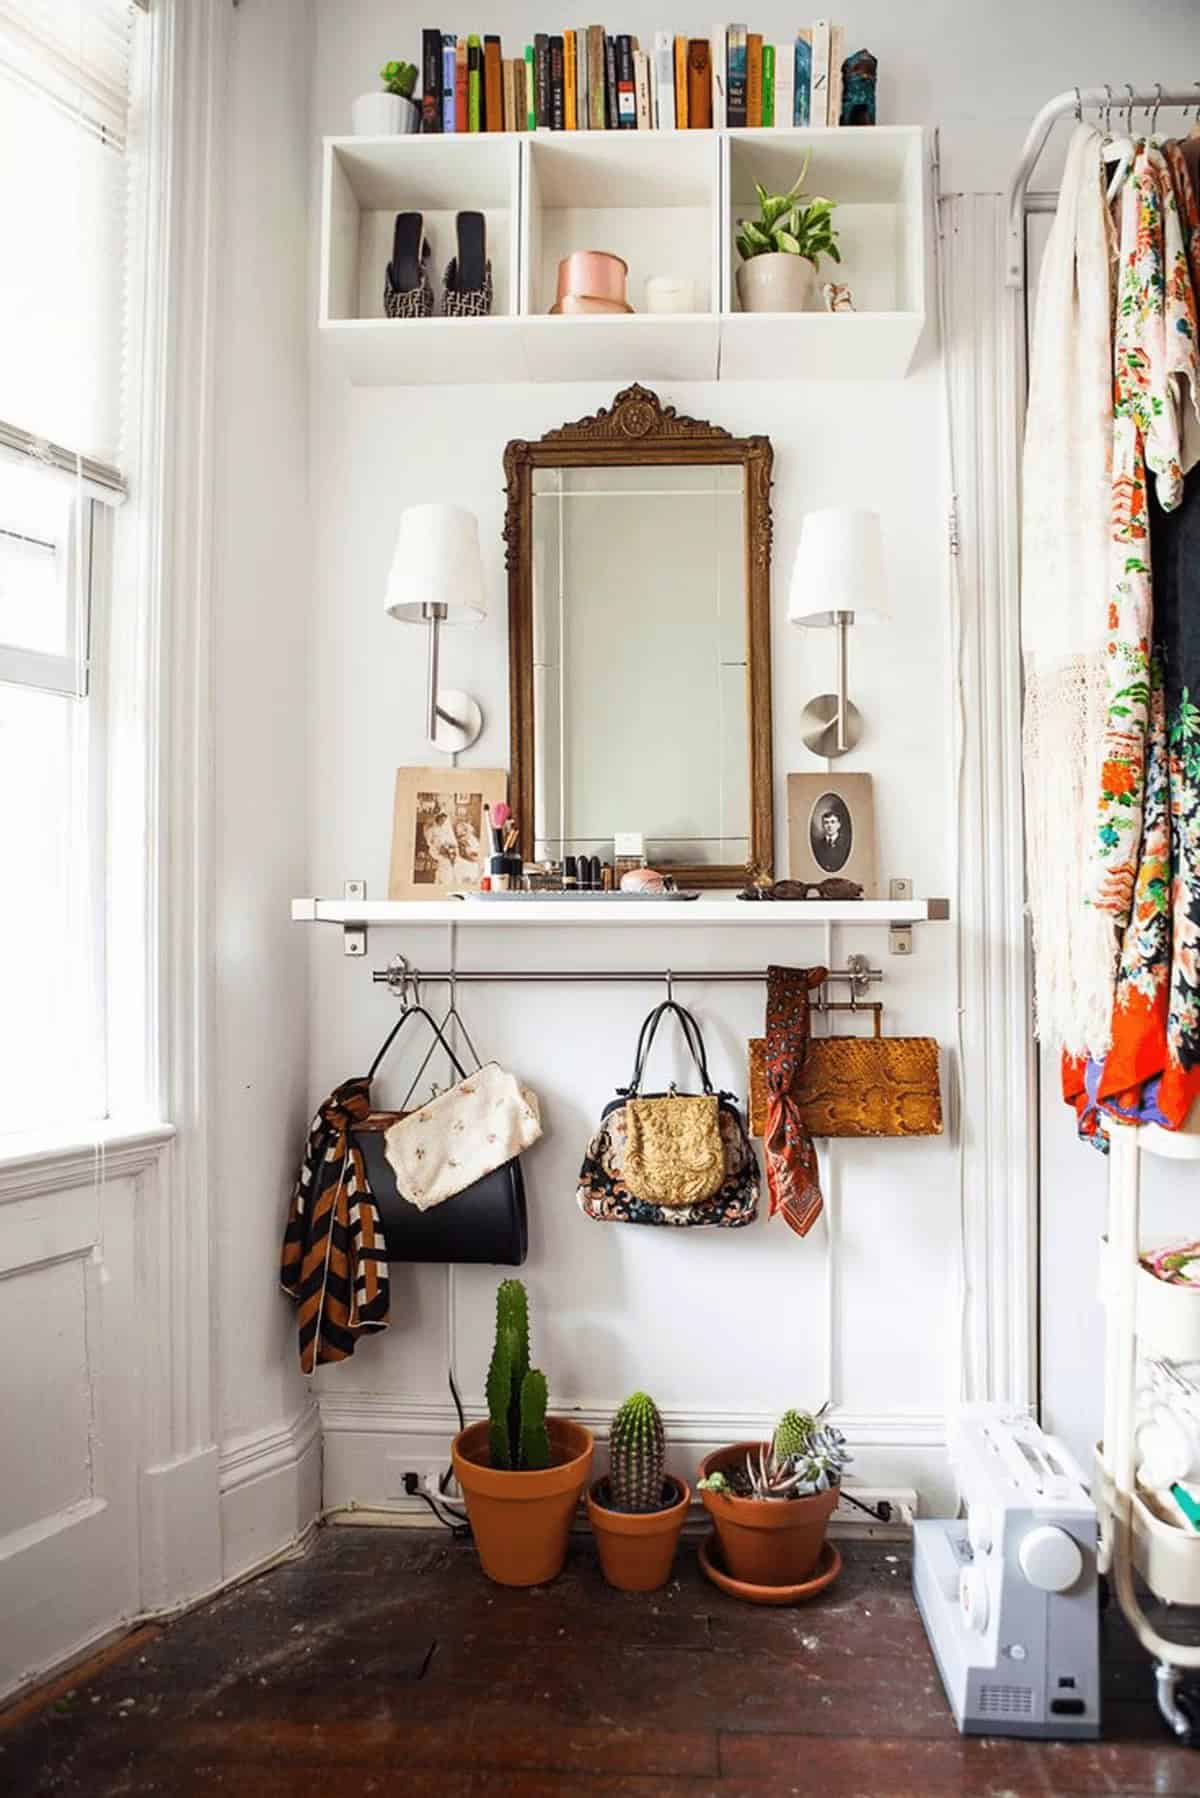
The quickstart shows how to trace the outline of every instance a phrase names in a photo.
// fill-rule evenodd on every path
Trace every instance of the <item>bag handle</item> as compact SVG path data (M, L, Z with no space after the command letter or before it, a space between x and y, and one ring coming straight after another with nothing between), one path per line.
M698 1022L688 1010L672 999L664 1001L646 1018L640 1031L633 1075L629 1087L622 1090L624 1096L637 1096L657 1031L664 1015L669 1011L677 1017L686 1043L700 1075L704 1093L711 1095L713 1090L708 1069L702 1033Z
M466 1073L453 1049L430 1012L422 1005L407 1008L388 1034L372 1063L366 1077L368 1085L372 1082L381 1064L393 1042L410 1018L420 1017L426 1020L460 1079L466 1078ZM417 1076L418 1081L429 1059L428 1055ZM433 1053L433 1044L428 1054Z

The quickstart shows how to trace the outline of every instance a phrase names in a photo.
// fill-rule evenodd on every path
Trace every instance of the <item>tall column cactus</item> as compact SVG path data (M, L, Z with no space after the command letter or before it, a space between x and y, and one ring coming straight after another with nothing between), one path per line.
M665 1432L658 1408L650 1396L639 1391L627 1398L615 1414L610 1433L610 1464L609 1489L613 1509L623 1512L642 1513L660 1510L663 1504L665 1449Z
M545 1423L547 1384L544 1374L529 1365L528 1297L521 1281L505 1279L497 1290L496 1335L486 1385L489 1418L490 1464L495 1468L513 1470L541 1468L549 1464L550 1448Z

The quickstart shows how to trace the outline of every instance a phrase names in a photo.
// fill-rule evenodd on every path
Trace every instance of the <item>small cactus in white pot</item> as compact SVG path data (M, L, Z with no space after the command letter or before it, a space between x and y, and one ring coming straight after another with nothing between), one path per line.
M615 1414L610 1431L610 1474L592 1486L588 1499L588 1513L605 1577L612 1586L629 1591L649 1591L661 1587L668 1580L691 1496L687 1483L665 1474L665 1433L660 1413L651 1396L639 1391L627 1398Z

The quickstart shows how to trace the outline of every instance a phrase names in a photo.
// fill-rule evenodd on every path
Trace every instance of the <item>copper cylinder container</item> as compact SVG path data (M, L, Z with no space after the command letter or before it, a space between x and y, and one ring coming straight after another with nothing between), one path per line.
M628 267L622 258L609 252L587 250L574 252L559 262L556 303L550 310L555 315L594 313L628 313L633 310L626 298Z

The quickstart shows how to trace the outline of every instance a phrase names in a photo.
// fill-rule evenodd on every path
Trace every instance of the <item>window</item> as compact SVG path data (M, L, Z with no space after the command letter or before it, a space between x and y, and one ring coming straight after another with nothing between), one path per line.
M125 300L128 279L130 86L140 9L129 0L0 0L0 211L6 243L0 289L0 830L0 1142L5 1134L97 1120L107 1112L104 903L106 886L104 651L108 636L115 510L124 496Z

